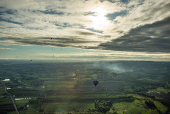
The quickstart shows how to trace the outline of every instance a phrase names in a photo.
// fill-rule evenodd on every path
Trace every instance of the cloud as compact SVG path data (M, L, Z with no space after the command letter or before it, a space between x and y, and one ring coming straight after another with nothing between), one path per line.
M80 31L76 31L77 34L84 35L88 35L86 36L91 35L95 35L95 33L89 32Z
M161 21L158 21L154 23L141 26L137 28L132 29L126 34L118 38L113 40L111 42L101 43L99 47L103 49L109 50L122 51L127 51L144 52L170 52L170 26L170 17L168 17Z
M15 49L9 48L0 48L0 50L13 50Z
M107 70L112 71L125 72L129 71L130 70L126 68L122 65L124 64L118 63L105 63L101 62L97 62L93 64L93 68L94 67Z
M106 53L105 51L103 52L88 52L74 53L67 55L69 54L55 54L51 53L51 54L40 53L39 56L44 57L42 56L48 57L61 58L69 59L70 58L75 58L79 59L79 58L83 59L83 58L85 59L90 58L96 60L153 60L151 61L155 60L160 59L164 60L165 59L170 61L170 59L168 58L170 55L170 54L166 53L164 54L160 53L154 54L150 54L142 52L122 52Z
M18 38L20 37L7 37L2 39L5 39L5 41L0 41L0 44L9 45L33 45L46 46L67 47L76 47L83 48L83 46L90 45L92 46L96 44L100 44L102 42L97 40L96 41L94 40L90 41L92 40L90 40L75 36L65 36L49 37L39 37L33 38L28 36L23 38L22 37ZM80 32L82 34L86 34L81 32ZM105 36L100 36L103 37Z
M82 0L76 1L60 0L52 1L40 0L42 1L30 0L23 1L17 0L0 0L0 27L1 39L5 39L5 41L0 41L0 45L36 45L45 46L70 47L101 50L108 50L149 52L164 52L169 53L169 28L170 2L163 0L100 0L90 1ZM105 13L103 16L109 24L107 25L104 24L99 27L94 27L94 20L91 20L99 13L94 9L98 8L103 9ZM88 18L92 15L92 19Z

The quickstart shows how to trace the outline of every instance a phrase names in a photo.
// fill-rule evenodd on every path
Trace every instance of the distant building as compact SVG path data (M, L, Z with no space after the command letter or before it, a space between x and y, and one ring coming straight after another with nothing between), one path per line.
M21 82L21 80L18 80L18 82Z
M10 81L10 79L4 79L6 80L1 80L4 81Z

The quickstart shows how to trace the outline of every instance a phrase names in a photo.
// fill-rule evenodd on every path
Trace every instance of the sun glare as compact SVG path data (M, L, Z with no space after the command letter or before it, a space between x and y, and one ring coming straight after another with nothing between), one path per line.
M95 15L89 16L89 19L92 20L93 23L92 26L94 29L102 29L110 24L109 23L109 22L105 16L106 15L106 11L104 9L100 8L95 8L97 9L93 9L92 12L95 12Z

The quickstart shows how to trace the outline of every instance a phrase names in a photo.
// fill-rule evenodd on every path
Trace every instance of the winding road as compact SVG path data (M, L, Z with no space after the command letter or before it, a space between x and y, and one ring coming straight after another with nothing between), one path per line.
M4 83L5 90L10 96L13 103L13 105L17 113L18 114L20 114L17 109L16 105L11 95L7 90L7 88L5 84Z

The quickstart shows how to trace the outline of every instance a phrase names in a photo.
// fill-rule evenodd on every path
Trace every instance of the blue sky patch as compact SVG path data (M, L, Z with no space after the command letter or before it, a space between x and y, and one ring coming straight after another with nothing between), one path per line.
M122 16L127 15L128 11L126 10L124 10L122 11L110 14L107 14L106 16L109 20L113 20L118 16Z
M119 0L123 3L127 3L126 4L130 1L128 0Z
M8 19L4 19L0 17L0 21L4 21L10 23L19 24L17 25L22 25L22 23L14 21L12 21Z
M88 30L93 31L91 32L103 33L103 31L92 29L94 28L85 28Z
M0 41L5 41L5 39L0 38Z
M85 11L84 16L97 16L97 13L95 12L86 12Z
M51 14L64 15L64 12L62 12L54 10L47 10L43 11L39 11L45 14Z
M14 14L18 11L17 10L13 10L9 9L4 11L2 10L6 8L1 7L0 10L0 15L9 14Z

